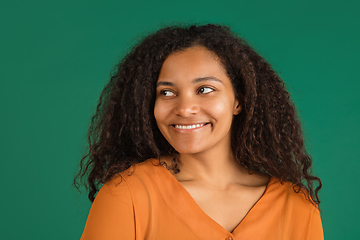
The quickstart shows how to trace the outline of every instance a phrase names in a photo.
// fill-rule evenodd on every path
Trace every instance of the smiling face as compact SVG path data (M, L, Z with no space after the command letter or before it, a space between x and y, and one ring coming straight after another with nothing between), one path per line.
M241 107L235 97L232 84L216 55L205 48L200 46L195 46L182 51L172 53L164 62L158 78L154 114L158 127L165 138L180 154L184 153L191 154L201 153L210 149L222 151L229 151L231 148L231 127L233 116L240 113Z

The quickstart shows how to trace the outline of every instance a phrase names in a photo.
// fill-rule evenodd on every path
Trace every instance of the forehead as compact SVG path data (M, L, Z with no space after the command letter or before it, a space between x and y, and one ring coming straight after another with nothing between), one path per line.
M220 61L219 57L216 54L201 46L196 46L184 50L175 52L169 55L163 64L160 72L158 80L169 80L190 79L207 77L211 76L223 78L227 77L225 69Z

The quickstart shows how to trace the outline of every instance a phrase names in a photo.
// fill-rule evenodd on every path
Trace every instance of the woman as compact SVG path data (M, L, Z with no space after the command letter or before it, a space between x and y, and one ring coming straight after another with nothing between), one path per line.
M310 173L311 159L305 149L300 125L295 110L283 83L266 61L225 26L207 24L203 26L173 27L162 29L140 42L120 63L103 92L89 132L89 151L82 161L79 177L88 176L89 200L94 201L81 239L323 239L321 222L318 207L319 202L318 192L321 187L321 180Z

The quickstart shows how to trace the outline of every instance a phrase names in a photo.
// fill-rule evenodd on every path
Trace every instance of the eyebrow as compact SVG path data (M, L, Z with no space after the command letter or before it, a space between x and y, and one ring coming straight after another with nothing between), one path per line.
M191 82L195 84L196 83L206 81L216 81L222 83L223 83L221 80L215 77L211 76L207 77L204 77L195 79Z
M220 79L217 78L212 76L208 76L208 77L197 78L192 81L193 85L194 84L205 81L214 81L218 82L223 83ZM172 82L165 81L161 81L157 83L157 87L162 86L174 86L176 85Z

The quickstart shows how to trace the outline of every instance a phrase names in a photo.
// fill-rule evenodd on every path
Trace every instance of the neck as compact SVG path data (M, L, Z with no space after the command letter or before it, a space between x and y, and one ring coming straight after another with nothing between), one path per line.
M230 148L229 151L216 152L208 151L206 153L188 154L180 154L178 161L178 166L181 172L175 176L179 181L191 181L202 182L209 185L219 188L225 188L229 185L239 181L239 176L246 174L246 170L236 161L232 152Z

